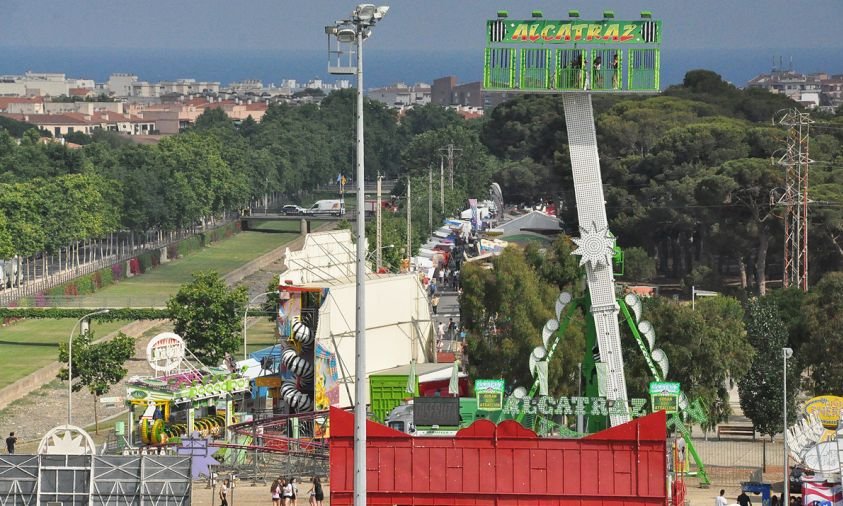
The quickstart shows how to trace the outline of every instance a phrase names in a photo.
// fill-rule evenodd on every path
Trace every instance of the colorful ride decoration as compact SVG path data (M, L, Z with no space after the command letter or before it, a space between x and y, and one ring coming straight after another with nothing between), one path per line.
M278 287L281 295L276 321L279 341L282 348L280 370L281 382L276 385L276 395L285 402L292 412L299 413L311 412L314 408L314 389L315 333L318 320L318 309L323 297L322 290L297 287L282 284ZM324 376L321 380L320 387L324 387Z
M541 438L534 432L512 421L505 421L497 425L487 420L480 420L451 437L414 437L367 420L367 460L378 465L367 465L367 501L371 504L457 504L469 506L500 504L538 504L559 506L569 504L591 504L607 506L667 504L667 445L664 413L656 413L581 439ZM330 412L332 428L330 443L331 505L350 505L353 501L353 414L332 407Z
M147 359L152 369L164 375L156 377L135 377L128 380L126 401L132 409L135 416L140 415L138 429L141 443L149 445L172 443L196 431L204 437L223 437L227 426L235 422L235 400L250 389L250 381L238 372L224 367L211 367L201 364L185 346L180 336L170 332L160 334L151 340L147 348ZM197 412L207 411L208 415L196 417Z
M794 425L788 428L788 449L792 458L806 468L814 472L816 476L833 483L839 483L843 474L843 457L843 424L841 424L841 409L843 409L843 398L830 395L825 395L809 399L803 404L801 417Z
M660 87L660 65L661 21L651 19L650 12L641 12L641 20L616 20L610 11L604 12L605 20L580 20L578 11L570 11L571 19L563 20L543 19L540 11L534 11L532 20L509 20L507 11L499 11L497 19L487 21L483 88L492 91L525 91L533 93L554 92L658 92Z

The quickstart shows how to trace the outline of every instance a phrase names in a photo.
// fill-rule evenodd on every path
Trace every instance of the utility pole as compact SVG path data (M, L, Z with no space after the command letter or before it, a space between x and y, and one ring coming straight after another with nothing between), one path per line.
M433 207L432 202L432 166L429 166L429 174L428 197L429 204L428 208L429 226L429 230L432 234L433 228L432 211Z
M450 188L453 189L454 185L454 174L455 156L463 150L459 148L455 148L454 144L450 143L445 148L440 148L440 152L445 152L448 160L449 180Z
M411 248L412 244L412 231L411 208L411 181L408 175L407 186L407 246L408 270L411 270L412 254Z
M381 232L382 223L381 219L382 205L381 197L382 193L382 176L379 174L377 178L376 217L376 272L380 272L382 265L382 237Z
M776 204L784 206L784 254L783 287L796 286L804 291L808 291L808 209L809 167L812 162L809 157L809 125L813 123L808 114L795 109L785 111L778 123L788 128L785 153L777 162L785 168L785 186L784 193Z

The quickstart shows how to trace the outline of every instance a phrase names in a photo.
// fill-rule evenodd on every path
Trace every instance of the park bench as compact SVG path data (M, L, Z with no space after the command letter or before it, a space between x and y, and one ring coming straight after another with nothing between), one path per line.
M717 425L717 433L718 441L723 436L750 436L755 440L755 430L753 426L747 425Z

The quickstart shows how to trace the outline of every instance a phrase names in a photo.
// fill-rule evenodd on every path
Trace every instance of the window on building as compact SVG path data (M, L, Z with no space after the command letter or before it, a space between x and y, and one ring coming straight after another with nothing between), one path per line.
M59 127L55 127L54 130L54 135L57 136L61 135L61 128Z
M74 127L68 127L68 134L74 132Z

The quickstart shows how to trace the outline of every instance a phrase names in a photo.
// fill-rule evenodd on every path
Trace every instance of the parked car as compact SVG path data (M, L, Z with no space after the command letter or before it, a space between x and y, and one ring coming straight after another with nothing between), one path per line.
M297 205L285 205L282 209L282 213L287 216L294 215L302 215L306 214L307 210Z

